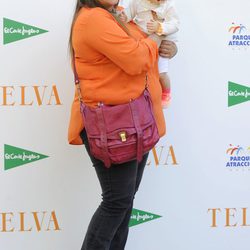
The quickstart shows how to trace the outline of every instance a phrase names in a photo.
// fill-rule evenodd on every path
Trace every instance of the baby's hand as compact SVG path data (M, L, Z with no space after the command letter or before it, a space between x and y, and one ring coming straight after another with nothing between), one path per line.
M121 11L119 15L118 16L122 22L127 22L127 17L124 11Z
M159 22L158 22L154 20L149 20L151 21L147 23L147 29L150 34L155 33L158 31L160 25Z

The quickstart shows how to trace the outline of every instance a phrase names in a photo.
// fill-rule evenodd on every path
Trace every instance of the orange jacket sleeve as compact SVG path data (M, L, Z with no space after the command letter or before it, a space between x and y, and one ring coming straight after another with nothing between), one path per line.
M140 74L149 70L156 61L158 57L158 53L157 44L152 40L148 38L141 39L139 40L129 36L117 22L111 14L104 10L100 8L96 8L89 17L83 32L86 32L86 38L85 42L92 48L104 55L112 61L124 71L130 75L135 75Z

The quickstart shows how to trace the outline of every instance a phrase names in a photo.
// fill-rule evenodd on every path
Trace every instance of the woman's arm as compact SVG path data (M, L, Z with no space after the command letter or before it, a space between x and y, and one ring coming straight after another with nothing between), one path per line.
M166 20L161 23L160 24L158 35L170 35L176 33L179 29L179 19L175 8L174 5L167 10L165 19Z
M124 12L126 16L127 17L126 22L128 22L132 21L135 17L137 12L136 1L137 0L131 0L133 1L129 1L129 5L124 9Z
M136 75L149 70L156 61L157 59L157 45L155 42L148 38L137 40L127 34L123 29L116 21L112 15L106 11L100 8L96 8L89 17L87 22L82 30L85 34L84 36L86 44L107 57L128 74L132 75Z

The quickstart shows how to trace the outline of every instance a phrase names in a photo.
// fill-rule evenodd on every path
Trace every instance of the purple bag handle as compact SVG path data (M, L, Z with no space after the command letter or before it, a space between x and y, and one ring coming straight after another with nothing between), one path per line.
M75 53L73 49L72 58L72 64L73 68L74 78L75 85L77 89L79 102L82 104L83 104L83 99L81 93L80 85L80 81L76 70L75 57Z

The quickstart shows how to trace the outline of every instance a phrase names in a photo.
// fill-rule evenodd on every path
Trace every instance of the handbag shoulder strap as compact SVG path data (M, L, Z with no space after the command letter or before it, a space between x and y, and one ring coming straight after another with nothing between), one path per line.
M75 53L73 49L72 58L72 64L73 68L74 78L75 85L77 89L79 102L82 103L83 103L83 99L81 93L80 82L76 69L75 57Z

